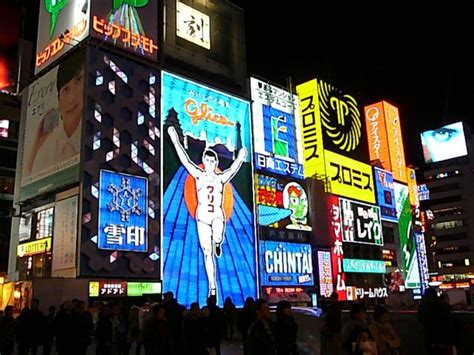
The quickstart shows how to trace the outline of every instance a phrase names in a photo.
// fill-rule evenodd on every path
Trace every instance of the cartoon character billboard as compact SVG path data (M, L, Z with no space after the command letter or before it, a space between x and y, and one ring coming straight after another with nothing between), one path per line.
M250 104L246 101L199 84L167 72L162 72L163 170L163 240L164 290L174 292L179 302L187 304L197 301L203 304L208 296L216 295L221 305L226 296L231 296L236 305L242 305L246 296L256 296L257 290L255 230L254 226L251 151Z

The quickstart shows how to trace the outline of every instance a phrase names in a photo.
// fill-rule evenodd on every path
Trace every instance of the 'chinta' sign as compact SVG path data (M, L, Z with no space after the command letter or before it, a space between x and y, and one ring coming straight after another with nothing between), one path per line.
M371 203L375 203L375 194L373 177L372 172L372 167L369 165L326 150L325 155L326 172L330 185L331 193L338 195L363 201Z
M255 180L258 211L258 221L261 226L265 226L295 230L311 231L308 215L308 200L306 192L302 185L303 181L299 183L288 179L272 177L260 174L256 174Z
M343 238L344 242L349 242L367 244L382 246L383 242L382 227L380 215L380 208L377 206L368 205L340 198L341 215L343 224Z
M253 124L255 159L256 169L287 176L291 176L295 178L304 178L303 162L304 162L300 135L301 129L301 123L299 117L297 96L292 95L288 92L257 79L251 78Z
M147 230L148 180L142 177L123 174L102 170L100 174L99 219L98 248L101 249L143 252L147 252L147 245L148 235Z

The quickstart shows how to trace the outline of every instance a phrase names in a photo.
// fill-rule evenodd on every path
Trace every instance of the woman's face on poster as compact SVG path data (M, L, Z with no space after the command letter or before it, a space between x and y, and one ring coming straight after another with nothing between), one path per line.
M59 101L58 105L60 113L64 123L79 123L82 117L83 106L84 86L84 66L82 66L75 76L60 89L59 96Z

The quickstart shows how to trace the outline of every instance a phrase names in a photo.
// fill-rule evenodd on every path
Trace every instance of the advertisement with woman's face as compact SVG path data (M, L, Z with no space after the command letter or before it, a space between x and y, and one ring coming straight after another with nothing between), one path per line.
M26 104L26 127L23 148L21 188L20 200L24 200L47 191L78 181L81 140L82 121L84 98L84 51L78 51L31 85L28 89L28 100Z
M463 126L462 122L457 122L437 129L423 132L421 136L424 158L426 163L433 163L467 155L467 149Z

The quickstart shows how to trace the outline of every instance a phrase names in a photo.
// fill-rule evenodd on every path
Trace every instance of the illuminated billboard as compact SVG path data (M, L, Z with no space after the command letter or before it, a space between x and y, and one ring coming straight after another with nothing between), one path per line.
M159 73L154 69L95 48L89 48L86 97L88 103L86 111L83 145L83 175L81 187L82 198L80 219L82 227L80 235L80 276L146 280L161 280L161 197L160 184L161 146L158 104L160 89Z
M98 249L129 251L146 252L148 248L147 208L148 202L148 180L143 177L124 174L101 170L99 184L99 222Z
M254 152L255 166L257 170L263 170L272 173L304 179L304 170L303 166L304 162L301 138L301 124L297 97L286 91L257 79L251 77L252 110L252 114L254 141Z
M26 243L20 244L17 247L17 256L19 257L32 256L38 254L46 253L51 251L52 240L51 236L46 238L43 238L38 240Z
M297 86L296 90L298 95L299 109L301 123L304 164L304 171L305 177L311 177L317 174L324 174L324 153L321 121L319 113L318 92L318 87L317 80L315 79Z
M144 295L162 294L161 282L136 282L116 281L110 280L108 281L89 281L89 297L140 297Z
M354 259L345 258L343 261L343 267L345 272L350 273L369 273L386 274L386 266L385 261L381 260Z
M383 245L382 225L380 215L380 208L377 206L369 205L341 198L339 203L341 212L341 216L343 228L343 241L345 242L367 244L381 246Z
M394 182L394 189L395 193L400 241L400 245L403 265L401 268L405 278L405 284L406 288L420 288L420 279L415 238L414 233L412 217L412 211L407 187L408 186Z
M421 134L421 139L425 164L426 163L434 163L459 157L464 156L468 154L464 130L462 121L456 123L450 124L434 130L426 131Z
M90 0L41 0L40 3L35 66L35 74L42 70L50 64L72 49L88 36L89 32L89 20Z
M157 24L158 14L158 0L96 0L92 1L91 14L91 35L101 40L140 56L156 59L159 48L157 43L158 35L158 28Z
M82 121L84 104L85 53L81 50L77 50L63 62L32 83L28 88L28 97L26 105L25 134L22 144L23 150L21 180L20 200L25 200L35 196L79 181L79 167L81 148Z
M409 190L409 199L412 206L418 206L420 201L419 196L415 170L412 168L407 168L407 182Z
M334 290L333 286L332 273L332 269L331 252L327 251L321 251L319 249L317 253L318 257L318 266L319 276L320 294L321 296L330 297Z
M173 291L180 303L188 305L196 300L204 305L209 295L217 295L219 304L229 295L239 307L248 296L256 297L256 249L253 204L253 189L250 108L249 102L167 72L162 72L162 99L161 103L163 148L163 243L164 289Z
M341 214L339 202L339 197L331 195L328 199L327 205L329 226L331 241L332 267L333 277L333 283L335 286L335 290L338 294L340 302L347 299L346 291L345 274L343 268L344 255L343 244L343 227L341 218Z
M314 286L312 258L312 249L310 244L290 243L270 241L259 241L260 259L260 280L262 286Z
M366 126L368 137L370 160L378 160L384 169L393 173L393 177L399 181L406 182L406 168L404 152L404 148L399 115L397 107L394 106L385 101L383 101L364 107L365 114Z
M325 158L326 172L330 185L331 193L341 196L359 200L370 203L375 203L375 196L374 181L372 171L372 167L369 165L326 150L324 154Z
M342 92L332 85L321 80L318 80L318 93L319 111L322 128L324 143L324 149L332 151L354 159L362 159L366 157L365 145L361 144L362 138L362 123L361 116L356 99L352 96L346 93Z
M377 202L380 207L381 215L381 219L392 222L398 222L396 210L396 204L395 197L393 176L390 172L374 167L375 182L377 191Z
M176 35L190 42L209 50L211 49L210 34L210 16L198 10L177 0L176 19Z
M311 227L309 219L308 198L305 189L302 185L304 181L297 182L290 179L272 177L256 173L255 177L256 203L258 210L258 225L293 230L311 231Z

